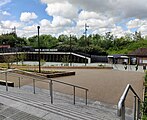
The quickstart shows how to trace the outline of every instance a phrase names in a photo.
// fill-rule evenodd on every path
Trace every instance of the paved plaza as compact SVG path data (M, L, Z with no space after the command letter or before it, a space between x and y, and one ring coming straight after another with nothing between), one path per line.
M115 69L64 69L60 68L56 69L45 68L51 70L75 71L76 75L72 76L53 78L56 80L84 87L89 89L88 94L88 106L84 106L85 91L80 89L76 88L76 107L73 103L73 88L62 84L53 82L53 86L54 94L53 92L54 100L54 105L50 104L49 88L49 84L38 81L35 83L36 87L36 94L33 94L33 89L32 87L33 83L33 79L40 79L37 77L31 78L24 75L20 75L11 73L8 74L8 80L15 83L16 88L8 88L9 92L6 92L5 87L0 86L0 120L42 120L113 120L111 119L117 120L119 119L116 114L117 112L117 104L127 84L131 84L142 100L143 96L143 89L144 71L142 71L141 66L138 71L131 69L132 65L129 70L124 70L122 65L117 66L113 67ZM133 96L130 92L126 102L127 107L132 108L133 104ZM127 120L131 120L133 116L131 109L126 110ZM21 89L18 89L18 80L19 76L21 79ZM1 79L5 79L5 74L1 75Z
M143 87L144 73L145 72L141 71L141 67L137 72L134 70L124 70L123 67L124 66L118 65L117 70L116 68L112 69L64 69L60 68L60 69L47 68L45 69L52 70L75 71L76 73L76 75L75 76L71 76L55 78L53 79L69 83L80 86L85 87L89 89L88 94L88 98L90 99L99 101L111 104L116 105L125 88L128 85L126 84L131 84L132 86L142 99L143 95ZM53 89L56 91L68 94L73 94L73 88L68 86L57 83L53 83ZM21 85L32 85L32 78L26 78L23 76L22 75ZM40 88L49 89L49 85L45 83L39 82L37 82L36 85ZM18 76L10 76L7 78L11 81L15 82L15 85L18 86ZM76 89L76 95L80 97L85 97L85 91L78 89ZM131 95L130 94L127 101L128 105L132 106L131 104L133 99ZM4 78L6 76L2 76L4 80Z

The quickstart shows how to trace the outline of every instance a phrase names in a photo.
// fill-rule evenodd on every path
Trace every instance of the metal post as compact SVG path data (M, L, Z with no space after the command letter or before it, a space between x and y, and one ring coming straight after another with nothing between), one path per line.
M75 86L73 86L73 90L74 98L74 105L75 103Z
M138 101L138 105L137 116L137 120L141 119L140 110L140 103L141 105L139 98Z
M88 90L86 88L85 92L86 90L86 101L85 102L87 106L87 94Z
M121 115L121 120L125 120L125 102L124 100L122 104Z
M35 79L33 79L33 91L35 95Z
M85 40L87 45L87 29L89 26L85 23L84 29L85 27L84 35L85 33ZM87 62L86 57L86 51L88 50L85 50L85 67ZM89 42L88 45L89 47Z
M20 76L18 80L19 80L19 89L20 87L20 78L21 80Z
M71 34L70 36L70 66L72 66L72 61L71 48Z
M39 36L39 32L40 26L37 26L38 32L38 47L39 51L38 49L38 55L39 67L39 73L41 73L41 69L40 58L40 43Z
M134 120L136 120L136 96L134 96Z
M50 92L51 100L51 104L53 104L53 85L52 87L53 84L51 79L50 82Z
M6 91L8 91L8 85L7 76L7 72L5 72L5 76L6 86Z

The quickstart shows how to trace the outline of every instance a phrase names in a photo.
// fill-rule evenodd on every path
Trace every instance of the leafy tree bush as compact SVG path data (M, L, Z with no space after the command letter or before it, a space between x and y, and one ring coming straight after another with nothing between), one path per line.
M8 55L7 57L7 55L3 55L4 62L7 64L7 68L10 69L11 64L16 61L16 56L12 55Z

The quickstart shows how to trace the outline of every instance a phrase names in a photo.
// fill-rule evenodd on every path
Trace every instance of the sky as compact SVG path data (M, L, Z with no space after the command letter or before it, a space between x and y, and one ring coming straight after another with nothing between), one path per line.
M133 33L136 31L141 32L142 36L147 35L147 0L0 0L0 34L10 33L15 26L16 30L18 36L23 37L29 37L37 35L37 26L40 26L40 34L50 34L54 36L58 36L62 34L68 35L72 35L83 36L85 28L85 24L87 24L87 34L98 34L103 35L107 32L111 32L113 34L117 37L123 36L127 34Z

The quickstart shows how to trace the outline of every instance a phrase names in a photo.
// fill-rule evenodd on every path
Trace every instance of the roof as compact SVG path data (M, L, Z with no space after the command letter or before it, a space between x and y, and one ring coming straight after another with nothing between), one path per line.
M127 58L129 57L121 54L115 54L113 55L108 55L108 58Z
M139 48L134 51L128 54L129 55L142 56L147 56L147 48Z

